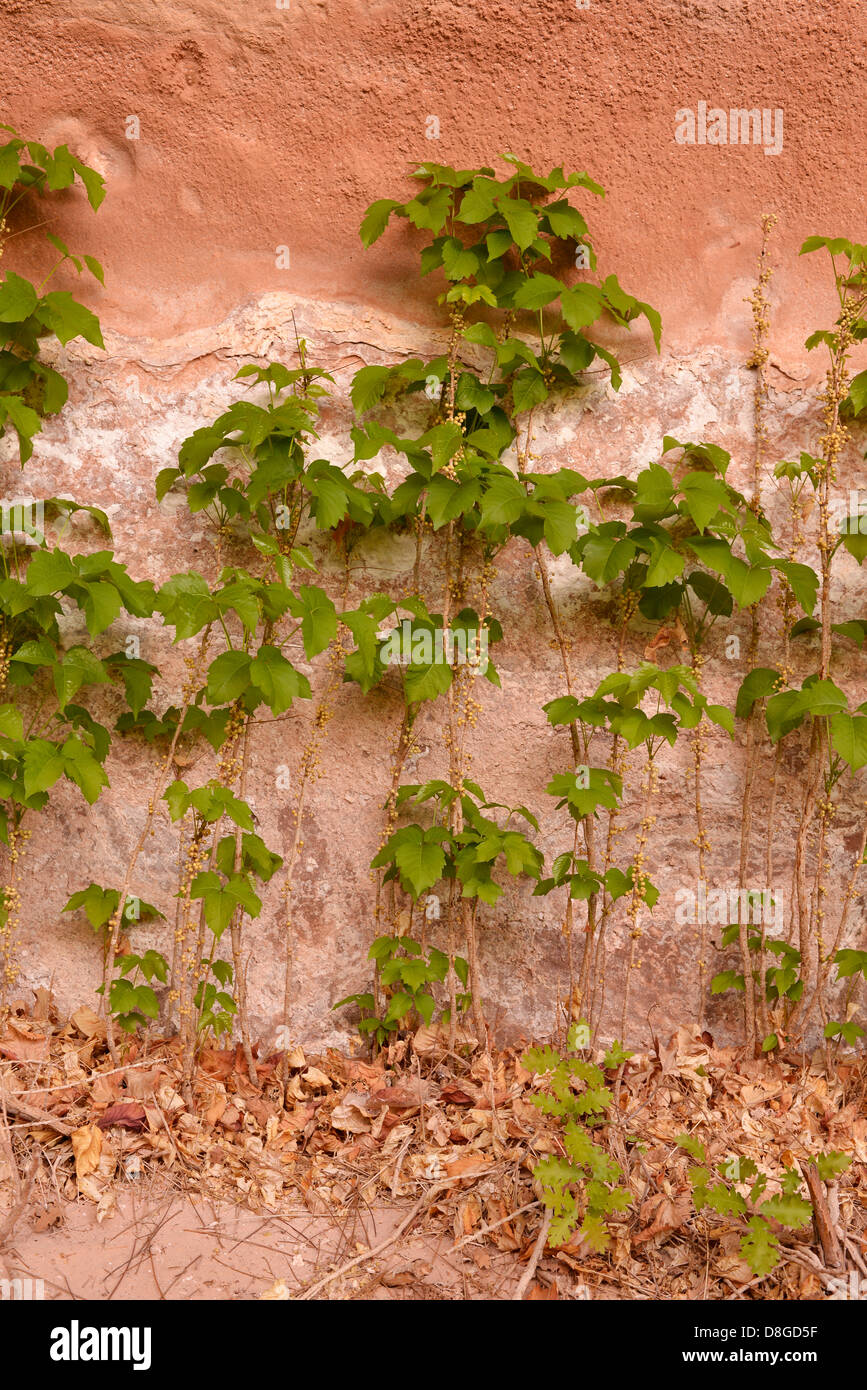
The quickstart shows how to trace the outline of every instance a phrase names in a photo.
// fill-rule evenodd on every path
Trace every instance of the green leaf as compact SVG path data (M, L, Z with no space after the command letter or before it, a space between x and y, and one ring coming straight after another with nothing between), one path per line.
M513 296L514 307L535 310L541 309L560 295L564 288L561 282L554 277L546 274L535 274L524 281Z
M830 722L832 746L854 772L867 764L867 716L855 716L842 711L832 715Z
M26 579L26 586L29 593L35 596L47 596L62 590L71 582L77 578L78 574L69 556L58 548L52 551L44 550L38 551L34 556L27 570Z
M215 705L230 703L241 697L248 687L251 677L251 659L247 653L235 650L230 650L223 653L212 662L208 670L206 698L210 704Z
M89 203L94 210L98 209L105 197L104 177L95 170L85 164L74 155L70 155L70 162L72 167L78 175L84 185Z
M674 489L673 479L667 469L659 464L652 464L637 475L634 507L635 517L640 521L653 521L661 519L671 512Z
M178 479L183 476L182 470L177 467L167 467L160 470L157 475L155 483L155 493L158 501L162 501L167 493Z
M39 313L44 322L64 345L75 337L82 337L93 345L104 348L104 344L98 320L93 313L77 301L66 291L52 291L43 298Z
M812 1206L809 1200L794 1193L784 1194L769 1199L762 1204L761 1215L772 1217L782 1224L791 1227L801 1227L809 1224L812 1218Z
M84 262L91 274L104 286L104 271L101 263L94 257L88 254L84 254L83 257Z
M588 230L586 221L580 213L564 199L544 206L543 215L547 221L553 235L560 239L571 239L579 241L587 237Z
M570 329L576 332L594 323L602 314L604 305L601 293L594 284L581 284L571 288L561 290L561 307L564 318Z
M852 640L861 649L867 636L867 620L861 619L856 619L831 625L831 630ZM816 631L821 625L813 619L805 619L801 622L809 622L813 625L808 630ZM791 635L796 635L796 629L801 627L799 622L793 626Z
M500 198L496 204L506 223L513 240L521 251L525 251L535 239L538 234L538 217L531 204L522 199Z
M32 283L9 270L0 285L0 322L7 323L22 322L31 316L37 305L39 299Z
M744 718L748 717L755 703L771 694L776 688L780 680L780 673L770 668L756 668L746 676L739 689L736 702L735 714L737 718Z
M740 1245L740 1252L754 1274L761 1277L771 1272L779 1262L779 1244L768 1223L759 1217L754 1216L748 1219L748 1233L743 1236Z
M105 665L87 648L77 645L62 653L60 659L53 663L52 672L55 688L60 706L63 709L82 686L92 684L106 684L109 678Z
M850 977L857 973L862 973L867 980L867 951L845 948L837 951L833 961L838 966L837 980Z
M812 614L815 606L819 582L819 576L809 566L791 561L783 561L777 560L774 565L785 577L798 603L808 616Z
M168 803L171 820L175 822L183 817L189 807L189 789L183 781L175 780L165 791L162 798Z
M703 532L720 510L730 510L727 490L721 479L699 472L690 472L683 480L681 486L684 500L683 507L692 518L699 531Z
M121 608L121 596L113 584L102 581L86 585L87 597L84 610L88 630L92 636L96 636L107 629L117 617Z
M684 1133L676 1136L676 1141L677 1145L686 1151L699 1163L704 1163L706 1156L705 1146L695 1136Z
M531 1048L522 1055L521 1062L526 1069L536 1074L543 1074L555 1070L560 1064L562 1059L559 1053L549 1045Z
M731 989L743 991L745 987L743 974L739 974L734 970L729 970L718 974L711 980L711 994L716 995Z
M390 368L380 365L370 365L360 369L354 376L350 394L353 406L357 414L363 414L370 409L381 399L390 376Z
M468 225L476 225L493 217L495 210L493 197L499 186L496 181L483 177L476 177L472 186L462 197L459 214L461 222ZM493 234L501 236L508 234L501 232ZM511 244L510 236L507 241Z
M816 1162L820 1178L826 1182L830 1182L848 1169L853 1161L852 1156L836 1151L816 1155Z
M512 392L515 414L521 414L546 400L548 396L548 390L541 372L528 368L517 372L512 379Z
M61 751L64 763L64 771L67 777L78 785L88 803L93 804L98 798L102 787L110 784L101 764L86 745L74 734L64 742Z
M363 243L367 248L380 237L384 231L393 210L399 207L399 203L391 199L381 199L374 202L368 207L361 225L360 234Z
M57 782L64 772L64 760L57 746L44 739L30 739L26 745L23 754L24 773L23 778L25 796L29 797L36 793L46 791Z
M676 579L684 572L684 557L670 546L654 541L649 567L644 581L647 588L661 587Z
M402 980L412 991L417 991L421 985L427 982L429 972L427 963L422 959L418 958L399 962L399 972Z
M465 372L460 376L456 390L455 401L456 409L465 411L471 409L475 409L481 414L487 414L495 402L494 393L482 385L478 378L471 373Z
M418 834L402 844L396 850L395 859L403 880L411 887L414 897L417 898L435 884L442 875L445 864L445 853L440 843L427 841L423 838L422 832L416 827L410 827L411 830L418 830Z
M452 281L458 281L477 274L481 264L479 258L475 252L466 248L455 238L447 238L444 242L442 248L442 262L447 278Z
M337 629L337 617L335 605L322 589L315 586L302 585L299 589L300 604L302 619L302 635L306 656L310 659L325 650L336 635ZM296 617L300 614L292 607L293 612Z
M421 1016L425 1024L429 1026L433 1017L436 1007L436 1003L432 995L426 992L416 993L414 1001L416 1009Z
M260 693L274 715L284 714L296 698L311 698L310 682L274 647L264 644L259 650L249 669L250 680Z
M858 415L867 408L867 369L852 378L847 399L854 415Z
M421 195L406 204L404 210L412 223L417 229L433 231L437 235L445 225L452 203L452 190L448 187L442 187L433 192L431 196Z
M112 981L109 992L109 1004L112 1014L127 1014L133 1012L136 1008L137 990L127 979L120 978Z
M861 518L853 517L849 519L849 524L842 537L844 548L861 564L867 556L867 535L860 530ZM857 529L855 524L857 521Z
M402 991L398 991L391 997L385 1017L383 1021L387 1024L401 1021L414 1007L414 997Z
M855 1046L859 1038L865 1036L865 1030L858 1025L851 1021L845 1022L838 1022L830 1021L824 1028L823 1035L827 1038L841 1036L850 1047Z
M92 882L87 888L72 895L64 906L63 911L73 911L84 907L89 921L94 930L98 931L107 924L118 906L119 894L117 890L106 889Z
M155 993L149 985L140 985L135 988L135 1008L149 1019L157 1019L159 1015L159 1004Z

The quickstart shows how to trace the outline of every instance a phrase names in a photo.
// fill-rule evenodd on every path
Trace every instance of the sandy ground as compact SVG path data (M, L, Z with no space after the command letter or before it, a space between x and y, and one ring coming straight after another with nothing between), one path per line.
M305 1210L263 1213L171 1189L160 1191L120 1192L113 1216L98 1224L96 1207L89 1201L73 1201L60 1208L33 1211L21 1221L4 1256L9 1278L43 1279L46 1299L115 1301L292 1298L328 1273L387 1240L411 1209L411 1203L316 1216ZM450 1232L413 1234L413 1229L379 1256L361 1262L314 1296L327 1299L509 1299L523 1270L513 1255L471 1245L449 1254L455 1238Z

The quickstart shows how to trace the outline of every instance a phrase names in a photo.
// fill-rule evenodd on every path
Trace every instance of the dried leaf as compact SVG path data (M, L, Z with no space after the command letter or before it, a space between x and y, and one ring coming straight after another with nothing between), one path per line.
M101 1038L106 1036L106 1025L105 1020L100 1018L92 1008L86 1005L78 1009L70 1016L70 1020L85 1038Z
M658 1235L678 1229L692 1214L692 1201L690 1193L686 1192L677 1197L672 1198L663 1193L656 1194L642 1204L640 1214L642 1221L650 1223L634 1237L633 1244L638 1245Z
M331 1124L334 1129L349 1134L371 1133L377 1138L381 1132L388 1108L386 1104L369 1095L349 1092L341 1103L331 1112Z
M92 1124L73 1131L71 1141L75 1159L76 1175L80 1186L82 1180L97 1169L103 1145L103 1134L98 1124Z
M135 1132L139 1132L147 1126L147 1116L144 1107L136 1102L123 1102L110 1106L97 1122L100 1129L106 1129L112 1126L117 1126Z
M443 1160L443 1170L449 1178L456 1179L483 1173L493 1163L491 1158L477 1152L471 1152L450 1161Z
M526 1301L555 1301L559 1299L559 1293L556 1284L553 1283L547 1287L538 1282L534 1282L529 1292L526 1296Z
M165 1074L165 1068L157 1066L152 1068L130 1068L124 1073L124 1077L127 1093L131 1098L141 1101L151 1099L155 1093L158 1086L160 1077Z
M317 1090L330 1089L333 1083L330 1077L317 1067L309 1067L302 1075L301 1079L311 1090Z

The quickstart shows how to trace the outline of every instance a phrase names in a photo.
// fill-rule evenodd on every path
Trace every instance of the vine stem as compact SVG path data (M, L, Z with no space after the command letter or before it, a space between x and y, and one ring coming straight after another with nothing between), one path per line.
M636 926L643 896L642 892L645 876L643 865L645 860L644 848L652 822L650 812L656 784L656 772L653 753L648 746L644 805L633 860L633 888L628 918L632 923L629 954L624 989L621 1018L621 1039L625 1041L627 1024L630 989L637 942L643 931Z
M330 649L331 671L326 688L317 705L310 740L301 761L299 787L294 808L295 830L287 861L283 892L285 906L284 923L286 938L286 953L284 970L283 1021L287 1045L280 1065L280 1079L285 1091L288 1084L288 1036L290 1024L292 999L292 971L294 955L293 943L292 898L295 871L302 842L302 832L305 798L310 781L314 777L320 737L324 737L324 732L331 710L331 703L342 681L340 658L343 651L344 629L341 625ZM343 603L345 607L348 592L349 574L348 560L344 581Z
M849 296L845 286L838 282L841 310L833 343L829 348L830 361L822 400L824 432L820 438L821 462L818 491L818 528L817 547L820 553L821 571L820 611L821 643L819 678L824 681L830 676L832 627L831 598L832 564L835 547L832 543L829 522L830 488L847 433L840 420L840 405L848 390L847 365L848 353L853 341L852 328L867 304L867 295ZM806 863L809 834L815 814L828 744L828 720L814 718L810 742L808 783L797 837L794 873L803 990L788 1020L791 1029L803 1014L812 972L811 896L808 892ZM823 865L821 853L815 869L815 882L821 887ZM826 815L827 794L820 814ZM822 962L817 959L817 980Z
M609 893L605 891L603 895L603 909L596 935L595 947L593 951L592 982L588 1016L591 1031L596 1032L603 1014L605 1002L605 931L613 904ZM624 670L624 650L628 624L637 604L633 590L621 597L622 608L616 656L618 672ZM618 809L616 805L608 814L604 867L606 871L612 866L614 842L620 830L617 820ZM613 732L608 767L609 771L619 774L625 768L626 754L621 752L621 741L618 733Z
M756 766L756 704L750 711L747 722L739 865L739 890L744 888L747 876L752 808L752 790ZM738 892L738 935L744 981L745 1042L748 1057L756 1054L756 1001L749 941L748 923L743 920L743 891Z
M545 555L540 544L533 547L545 601L559 651L568 696L574 696L574 685L569 652L569 644L565 636L551 587ZM583 999L586 982L585 962L590 958L597 928L597 895L593 893L587 901L587 918L581 976L579 1009ZM571 1019L574 1000L574 972L572 954L572 931L573 911L571 895L567 900L566 916L569 981L570 992L567 1013L567 1026ZM592 815L581 819L589 870L595 872L597 863L594 822ZM583 750L577 721L573 721L568 725L575 771L588 756L586 741ZM577 820L573 855L577 852Z
M855 886L859 871L863 866L865 850L867 846L867 820L865 820L856 852L852 869L846 889L844 893L840 917L832 946L826 955L827 965L818 972L816 986L813 996L804 1013L804 1028L806 1029L817 1001L822 1008L824 1001L824 990L827 984L827 977L831 962L836 954L843 936L848 918L850 905L855 896Z
M757 701L751 708L747 720L745 747L738 880L738 937L744 981L745 1042L747 1055L754 1056L757 1051L756 1002L758 996L762 1027L768 1029L764 983L764 922L762 928L758 961L758 990L753 977L753 964L750 951L748 922L743 921L751 842L754 779L758 760L757 723L759 706ZM754 431L753 486L750 508L757 517L761 509L764 452L767 439L764 411L767 389L765 369L769 356L767 341L770 325L767 288L773 272L768 258L770 234L777 218L772 214L764 214L761 220L762 236L759 255L759 272L753 292L748 299L753 313L753 351L746 365L756 370L753 400ZM747 664L752 670L757 656L760 634L759 605L754 605L750 611L750 639ZM705 1006L703 985L702 994L702 1012ZM707 938L702 925L703 941Z
M185 717L193 695L190 680L184 692L182 706L169 750L159 771L148 806L148 811L144 826L127 866L116 909L111 920L103 973L103 994L99 1011L105 1015L107 1034L107 1044L113 1061L117 1066L119 1059L109 1003L111 977L119 938L120 926L135 866L149 835L156 812L156 806L164 791L168 772L173 761ZM204 630L196 660L197 667L204 660L210 638L210 623Z
M195 1069L198 1028L194 1021L195 998L197 991L192 980L202 983L204 979L204 949L206 930L205 904L203 899L199 911L194 956L185 958L185 972L186 990L191 1000L183 1031L183 1056L182 1071L183 1093L190 1109L193 1105L193 1084ZM222 816L213 826L207 865L208 871L212 871L216 860L219 830L223 820ZM197 861L199 841L205 838L206 827L202 827L199 839L194 836L191 842L191 849ZM184 947L188 946L189 918L185 914L184 925ZM184 890L184 910L188 914L190 899L189 892ZM194 873L190 870L188 886L190 890ZM188 860L188 869L192 870L192 861Z
M257 1074L251 1045L247 1004L246 973L241 953L242 910L239 906L233 914L230 928L236 993L238 1004L238 1018L243 1051L251 1084L257 1085ZM245 801L250 758L250 720L248 715L244 722L238 796L241 801ZM235 827L234 873L240 872L242 860L242 833L240 825Z
M810 930L810 896L807 885L807 858L808 842L820 786L822 769L822 733L819 721L814 720L812 725L808 764L808 778L797 836L793 875L795 890L795 906L800 956L800 977L803 984L803 991L788 1020L788 1027L792 1029L799 1015L811 981L812 965Z
M705 727L702 719L694 729L692 741L694 785L694 798L697 834L699 883L707 885L706 855L711 846L706 832L702 796L702 781ZM705 1026L707 975L707 931L706 914L702 912L699 935L699 1002L698 1019L699 1031L703 1031ZM692 651L692 667L697 686L701 690L702 663L703 659L697 650Z

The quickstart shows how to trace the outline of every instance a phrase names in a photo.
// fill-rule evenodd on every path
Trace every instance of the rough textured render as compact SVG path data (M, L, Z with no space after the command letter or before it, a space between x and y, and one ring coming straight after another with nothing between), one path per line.
M415 280L416 242L403 224L366 253L356 233L365 206L376 197L402 196L411 161L427 157L469 167L508 149L538 166L586 169L609 190L606 201L586 207L602 269L663 312L663 354L637 329L622 346L624 383L619 395L595 377L563 407L535 415L537 467L574 466L589 474L632 472L659 456L663 435L720 443L733 454L731 481L748 488L754 452L749 292L754 281L761 213L776 212L767 457L784 459L816 446L821 363L801 346L809 331L833 321L832 282L818 256L797 260L798 245L811 232L863 235L863 195L851 153L864 147L864 9L846 0L800 8L747 0L499 4L308 0L227 7L208 0L141 6L119 0L85 3L66 16L40 3L8 1L0 14L3 48L19 57L5 72L6 119L48 143L66 142L107 176L109 195L97 218L73 195L63 200L63 237L104 259L107 289L85 291L105 328L106 353L69 346L70 406L44 430L21 484L35 495L69 494L110 513L118 557L157 582L186 567L214 575L218 562L209 534L173 495L156 505L153 481L191 430L210 421L238 393L230 378L245 360L291 360L297 328L338 383L324 414L319 454L340 463L350 458L348 384L359 366L428 353L443 341L429 281ZM400 704L389 685L366 698L348 684L338 696L308 814L296 887L293 1033L310 1044L333 1040L351 1026L330 1005L366 983L374 892L367 866L378 845ZM59 915L67 896L90 881L117 883L143 821L155 756L131 740L112 753L109 789L91 811L68 784L29 843L21 958L23 984L53 984L63 1003L81 1002L100 978L100 947L88 928ZM543 789L569 762L568 734L548 728L541 704L563 690L560 669L529 547L516 542L501 556L491 604L507 635L493 653L503 689L480 682L484 713L472 738L473 772L496 801L525 803L542 817L541 846L549 856L571 844L569 824ZM699 1014L696 929L675 922L675 893L698 880L687 747L665 755L648 867L663 896L645 926L632 1002L632 1041ZM483 912L481 961L486 1007L501 1036L549 1031L565 961L558 895L532 899L524 887ZM291 784L313 712L303 701L282 722L255 726L250 797L266 844L283 853L292 835ZM710 884L737 885L743 743L713 730L706 767ZM564 560L552 568L582 693L616 664L609 601ZM675 111L699 104L784 109L784 149L685 147L674 142ZM248 935L253 1034L272 1041L279 1018L285 948L278 874ZM384 586L397 597L410 579L413 551L397 540L366 544L352 555L350 603ZM178 702L183 666L159 621L119 624L99 640L105 654L137 631L143 656L162 667L156 704ZM746 669L747 619L716 629L704 669L707 694L730 705ZM777 797L774 859L787 895L806 747L790 740ZM172 917L177 835L162 816L140 862L136 889ZM439 710L425 708L407 778L422 781L445 769ZM616 1032L628 941L621 921L610 941L604 1033ZM840 561L835 597L845 618L864 613L865 577L848 555ZM642 757L631 756L620 855L627 862L634 843ZM852 697L865 698L864 662L850 643L833 674ZM843 796L834 833L854 853L862 807L851 790ZM839 491L865 485L863 430L848 449ZM715 1036L732 1036L738 1019L729 998L711 1000L706 1017ZM768 764L762 763L753 856L763 863ZM625 662L639 662L657 624L632 627ZM834 861L828 902L837 902L848 861ZM341 577L323 546L324 582L336 596ZM167 947L169 924L135 939ZM431 599L443 591L440 571L424 575ZM724 639L738 633L743 656L728 659ZM439 141L425 139L428 116L439 118ZM805 675L816 653L808 638L800 662ZM208 751L189 775L211 774ZM289 247L289 268L277 269L278 247ZM383 460L390 483L399 476L394 457ZM863 934L862 904L849 924ZM97 542L82 523L82 549Z

